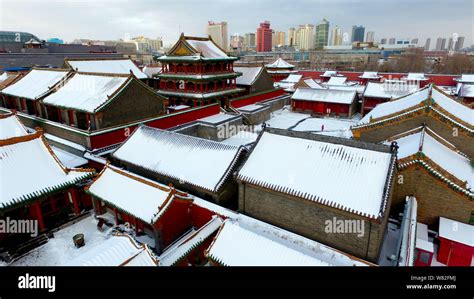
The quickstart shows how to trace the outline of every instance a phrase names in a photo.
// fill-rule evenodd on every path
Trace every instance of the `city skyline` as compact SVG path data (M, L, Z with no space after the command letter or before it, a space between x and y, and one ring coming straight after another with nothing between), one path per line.
M450 37L454 34L465 37L464 46L470 46L473 41L473 29L465 24L472 23L472 2L464 0L457 0L447 3L423 0L411 1L369 1L371 5L362 7L360 0L336 1L312 1L302 0L296 5L284 1L254 0L243 0L237 7L233 1L225 0L205 0L198 3L186 0L150 5L151 1L135 1L131 4L124 1L115 1L113 7L110 0L94 1L89 0L68 2L60 1L49 4L28 0L13 1L9 0L1 0L0 5L0 30L24 31L32 33L43 39L58 37L68 42L78 38L87 38L101 40L123 39L129 36L163 37L163 43L165 47L173 43L182 31L187 35L205 36L209 20L220 20L228 22L228 36L238 33L242 35L249 32L254 32L261 21L270 20L273 30L287 32L289 28L304 24L318 24L324 17L331 23L330 29L337 24L342 31L350 34L353 25L362 24L367 30L376 32L376 40L383 37L416 38L423 41L427 38ZM445 10L457 5L470 5L471 9L457 10L447 15ZM295 10L298 9L299 18L281 13ZM447 20L442 23L427 24L438 17ZM45 16L48 22L36 23L38 15ZM420 13L429 14L431 18L419 18ZM21 20L11 17L19 13L24 16ZM386 22L387 14L397 22ZM278 9L266 9L269 7L278 7ZM245 19L240 15L245 13ZM54 12L61 11L60 15Z

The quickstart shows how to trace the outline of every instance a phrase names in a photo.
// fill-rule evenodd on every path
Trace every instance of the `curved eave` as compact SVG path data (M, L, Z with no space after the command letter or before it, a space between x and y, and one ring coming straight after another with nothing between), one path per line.
M194 62L198 62L203 61L203 62L224 61L235 61L239 59L238 57L228 57L208 58L200 56L176 56L162 57L164 56L157 58L157 60L161 62L161 61L165 62L174 61L181 62L185 61Z
M413 159L411 160L402 162L398 164L398 169L403 169L407 168L412 165L417 164L423 167L428 172L435 177L446 184L452 189L457 192L464 194L472 200L474 200L474 192L469 189L467 189L454 182L442 173L431 166L427 163L421 159Z
M330 199L321 197L315 194L304 193L289 187L278 186L259 180L239 174L237 176L237 180L241 182L249 184L272 191L273 192L284 194L309 201L318 204L331 208L353 214L368 219L369 221L373 221L377 222L381 221L382 216L380 212L377 215L364 212L358 211L352 208L343 206L335 202ZM384 192L384 197L381 203L380 211L384 211L386 203L385 198L388 194L387 192Z
M196 81L215 80L229 78L234 78L242 75L242 73L238 72L234 72L232 73L213 74L211 75L203 75L181 74L158 74L156 77L160 79L184 79L192 81Z
M93 176L95 172L85 172L84 175L78 177L70 180L70 181L55 185L51 186L35 191L23 195L19 197L10 199L9 202L5 203L0 207L0 211L9 210L26 204L34 201L42 197L68 188L80 182Z

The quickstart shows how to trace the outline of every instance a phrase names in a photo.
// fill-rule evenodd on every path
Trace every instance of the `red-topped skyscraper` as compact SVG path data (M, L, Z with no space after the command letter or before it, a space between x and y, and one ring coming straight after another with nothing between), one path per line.
M261 23L259 28L257 28L256 39L256 48L257 52L267 52L272 50L272 31L270 28L270 23L269 21L265 21Z

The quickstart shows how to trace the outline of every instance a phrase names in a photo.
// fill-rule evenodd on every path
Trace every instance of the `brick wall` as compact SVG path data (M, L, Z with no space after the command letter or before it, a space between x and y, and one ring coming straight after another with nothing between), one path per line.
M134 79L117 98L109 104L109 106L105 107L103 111L103 118L101 128L105 128L147 118L154 117L164 114L164 105L163 107L164 98L154 94Z
M284 194L275 192L249 184L239 183L239 211L250 216L272 224L343 251L363 259L373 262L377 262L384 236L388 219L389 208L388 208L381 223L371 222L364 218L354 214L335 209L316 203ZM339 220L365 220L364 234L361 238L354 233L331 233L329 234L325 232L326 220L332 220L334 216Z
M439 217L443 217L459 221L465 223L469 223L474 204L472 200L467 196L459 193L451 189L443 182L436 178L421 166L416 165L399 171L396 181L392 205L392 211L399 210L407 195L412 195L416 197L418 204L418 210L417 217L419 222L429 225L436 230L438 226ZM403 183L399 185L399 179L402 175Z

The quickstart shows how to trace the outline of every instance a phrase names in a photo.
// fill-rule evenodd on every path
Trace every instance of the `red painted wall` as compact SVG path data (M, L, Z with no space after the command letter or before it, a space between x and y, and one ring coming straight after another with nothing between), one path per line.
M163 243L165 247L169 245L189 229L191 228L191 219L189 215L191 205L191 201L175 199L168 208L158 221L158 222L154 224L155 229L160 229L162 233Z
M292 105L293 109L299 109L305 111L311 111L317 114L327 114L330 108L330 113L334 113L337 115L348 115L350 107L350 105L343 104L331 103L312 101L302 101L292 99Z
M473 247L439 237L440 244L438 249L437 260L442 263L448 266L470 266L474 252L474 247Z
M220 112L220 108L218 104L212 104L201 108L165 115L157 119L150 121L144 121L143 124L156 128L167 129L179 125L188 123L196 120L202 118L217 114ZM111 131L107 131L90 137L91 148L96 149L102 148L108 146L122 142L135 130L138 125L131 125L131 126L119 128Z
M235 108L239 108L244 106L253 104L274 98L282 95L286 93L284 91L283 89L279 89L277 90L273 90L269 92L256 95L253 96L251 95L247 97L233 100L230 101L230 105Z
M278 82L282 80L287 78L288 76L288 74L282 75L271 74L271 76L274 82Z
M379 98L369 97L364 97L363 102L363 115L364 115L370 112L376 106L382 103L389 101L390 99Z
M202 207L195 204L194 203L191 207L191 219L192 223L195 228L200 228L211 220L213 215L215 215L215 213L214 212Z

